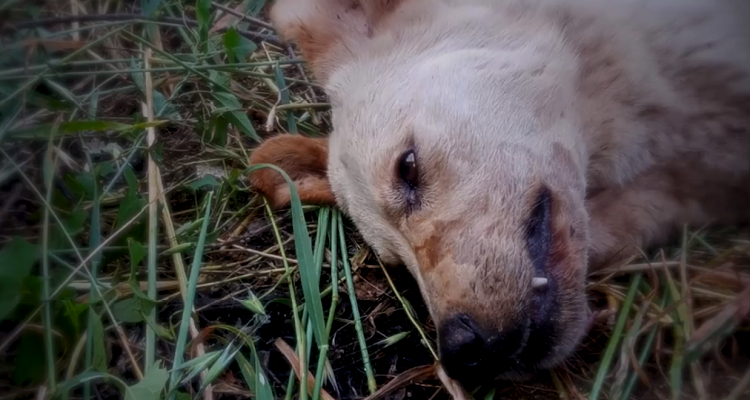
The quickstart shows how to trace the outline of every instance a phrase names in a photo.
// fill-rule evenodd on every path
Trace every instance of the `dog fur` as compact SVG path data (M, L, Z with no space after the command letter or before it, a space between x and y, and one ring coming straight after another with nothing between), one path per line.
M750 194L750 3L744 0L277 0L269 15L283 39L297 42L317 81L323 84L332 104L333 132L325 140L282 134L265 141L252 155L251 164L275 163L293 178L303 202L337 206L346 214L385 263L406 265L417 281L437 327L456 312L471 315L483 328L500 332L509 327L527 324L524 338L496 375L511 378L559 364L574 351L585 332L587 314L585 279L589 270L639 253L642 248L666 243L682 225L733 224L747 221ZM251 173L251 184L278 208L289 204L289 191L282 177L268 168ZM398 175L399 158L407 149L415 149L420 185L408 202ZM549 236L529 240L529 222L545 189L549 207ZM548 278L548 291L541 299L532 286L533 277ZM534 330L533 315L547 314L548 328ZM531 354L541 346L545 354Z

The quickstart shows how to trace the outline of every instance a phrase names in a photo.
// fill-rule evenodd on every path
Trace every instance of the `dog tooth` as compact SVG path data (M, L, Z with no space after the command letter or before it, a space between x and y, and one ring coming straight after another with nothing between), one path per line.
M547 285L548 283L548 279L543 277L534 277L532 280L532 288L536 289L541 288Z

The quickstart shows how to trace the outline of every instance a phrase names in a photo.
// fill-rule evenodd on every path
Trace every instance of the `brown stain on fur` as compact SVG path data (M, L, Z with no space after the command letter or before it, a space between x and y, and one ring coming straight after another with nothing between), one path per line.
M442 258L450 255L449 243L446 243L446 237L452 230L456 229L456 224L451 222L438 220L433 222L428 223L431 228L426 236L414 246L414 251L417 257L420 269L425 272L429 272L439 265Z

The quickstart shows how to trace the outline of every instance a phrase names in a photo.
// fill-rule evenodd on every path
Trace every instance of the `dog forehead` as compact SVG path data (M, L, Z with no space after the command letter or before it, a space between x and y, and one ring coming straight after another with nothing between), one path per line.
M490 48L441 48L426 52L411 55L396 50L388 56L364 58L341 68L333 75L329 84L334 113L334 127L348 132L349 140L389 141L385 136L404 134L398 129L410 124L419 135L420 127L434 135L448 131L452 137L460 130L462 135L481 135L482 146L494 141L528 142L529 133L539 132L538 110L544 102L559 93L557 81L540 76L539 70L544 70L544 61L540 61L532 54L521 61L523 54L509 54L502 50Z

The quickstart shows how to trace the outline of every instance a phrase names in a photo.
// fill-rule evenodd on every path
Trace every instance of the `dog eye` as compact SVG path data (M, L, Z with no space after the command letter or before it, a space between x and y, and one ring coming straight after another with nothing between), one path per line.
M418 184L419 174L415 153L412 149L404 153L400 158L398 166L398 171L400 179L404 182L412 189L416 188Z

